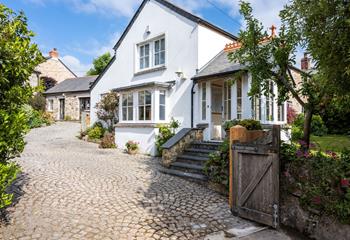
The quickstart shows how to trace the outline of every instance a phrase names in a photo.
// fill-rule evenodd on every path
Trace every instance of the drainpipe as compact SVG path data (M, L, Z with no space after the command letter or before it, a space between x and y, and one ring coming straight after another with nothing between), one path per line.
M196 81L193 79L192 78L193 84L192 82L191 95L191 128L193 128L194 114L194 108L193 103L194 105L193 101L194 103L194 88L196 84ZM196 73L198 73L198 69L197 68Z

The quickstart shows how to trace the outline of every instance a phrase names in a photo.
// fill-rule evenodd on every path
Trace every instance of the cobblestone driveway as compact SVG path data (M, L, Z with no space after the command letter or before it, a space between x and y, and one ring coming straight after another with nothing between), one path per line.
M26 139L28 143L22 156L18 161L23 169L23 175L17 184L21 185L21 195L14 206L8 209L9 222L0 228L0 238L7 239L200 239L208 234L235 226L251 226L249 222L234 217L230 214L225 198L197 184L178 178L162 174L157 171L157 159L145 156L130 156L123 153L119 150L99 150L96 145L78 140L75 136L79 129L79 125L74 123L58 123L53 126L32 130Z

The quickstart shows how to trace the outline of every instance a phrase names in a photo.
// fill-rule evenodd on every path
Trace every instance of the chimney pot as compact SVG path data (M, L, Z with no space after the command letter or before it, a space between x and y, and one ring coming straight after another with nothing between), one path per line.
M49 56L52 58L58 58L59 54L56 48L54 48L49 52Z
M310 58L309 58L307 53L305 51L304 56L301 60L301 70L305 70L303 71L309 70L310 66Z

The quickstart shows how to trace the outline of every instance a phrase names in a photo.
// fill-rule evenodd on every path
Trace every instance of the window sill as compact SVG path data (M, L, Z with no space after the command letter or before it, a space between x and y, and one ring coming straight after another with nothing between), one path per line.
M157 124L155 123L118 123L114 125L116 128L157 128Z
M141 70L139 71L134 73L134 76L138 76L140 75L154 72L166 70L166 66L164 65L162 65L162 66L150 68L149 69Z

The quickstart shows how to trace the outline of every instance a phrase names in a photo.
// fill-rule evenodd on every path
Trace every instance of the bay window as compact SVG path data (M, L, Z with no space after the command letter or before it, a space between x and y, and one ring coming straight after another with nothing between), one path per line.
M274 86L272 81L270 81L269 84L268 95L266 97L266 120L269 121L273 121L274 119Z
M285 121L285 105L283 102L282 104L278 106L278 121Z
M254 96L252 99L252 118L255 120L261 120L261 99L260 95L259 97Z
M127 94L122 94L122 119L125 121L132 121L133 119L133 94L131 93L125 93Z
M152 94L150 91L146 90L144 91L142 91L138 92L138 108L139 118L137 119L145 121L146 120L151 120L152 116Z
M228 81L225 81L224 84L224 119L226 120L230 120L231 118L231 87Z

